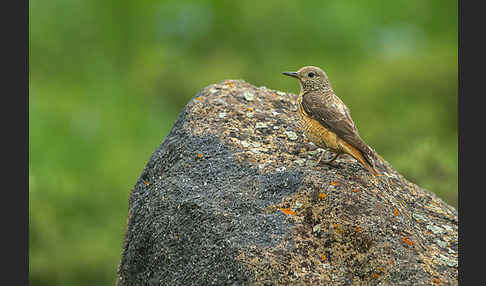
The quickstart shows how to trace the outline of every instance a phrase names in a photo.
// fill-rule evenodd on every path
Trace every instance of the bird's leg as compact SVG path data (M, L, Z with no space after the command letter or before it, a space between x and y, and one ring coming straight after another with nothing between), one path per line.
M321 161L325 164L327 165L331 165L332 167L332 164L331 163L337 159L339 157L340 153L336 153L336 155L331 159L327 161L322 161L323 156L325 155L325 151L324 151L318 160L317 165L319 165Z
M322 159L326 153L326 150L322 149L322 151L323 151L321 155L316 163L316 165L319 165Z
M336 153L336 155L331 159L327 161L324 161L324 164L330 164L337 159L340 155L340 153Z

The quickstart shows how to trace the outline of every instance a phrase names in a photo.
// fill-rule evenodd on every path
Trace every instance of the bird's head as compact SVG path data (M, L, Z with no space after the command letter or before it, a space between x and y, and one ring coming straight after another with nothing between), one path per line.
M301 68L296 72L283 72L283 74L289 76L297 78L301 84L301 88L303 92L318 90L330 90L331 88L328 78L326 74L323 70L318 67L312 66L306 66Z

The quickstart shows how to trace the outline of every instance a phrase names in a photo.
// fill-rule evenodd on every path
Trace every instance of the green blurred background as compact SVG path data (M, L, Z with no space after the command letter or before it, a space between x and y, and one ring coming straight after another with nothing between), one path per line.
M303 65L318 65L326 70L336 92L348 106L363 138L408 179L436 193L457 208L457 20L457 1L430 0L426 1L177 1L53 0L49 1L31 0L30 5L30 168L29 263L31 285L113 285L117 266L120 260L127 215L129 193L152 153L163 140L177 116L189 99L205 86L227 79L242 79L255 85L296 93L300 90L297 83L281 75L282 71L296 70Z

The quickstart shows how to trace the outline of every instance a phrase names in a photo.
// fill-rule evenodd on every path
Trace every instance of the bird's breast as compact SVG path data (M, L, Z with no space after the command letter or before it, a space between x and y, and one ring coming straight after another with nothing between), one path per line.
M330 149L335 152L339 152L341 149L341 144L339 144L340 139L336 135L336 134L330 131L317 121L306 113L302 105L302 95L300 95L297 103L298 107L298 111L300 118L300 127L307 138L310 141L320 148L326 148Z

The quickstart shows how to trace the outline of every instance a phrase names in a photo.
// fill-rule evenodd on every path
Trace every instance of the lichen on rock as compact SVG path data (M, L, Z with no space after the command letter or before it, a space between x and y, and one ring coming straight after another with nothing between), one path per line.
M358 162L344 154L337 162L338 167L315 164L321 152L299 130L295 103L296 95L255 86L240 80L228 80L205 88L190 101L161 145L154 152L130 195L129 213L122 257L117 273L117 285L430 285L438 281L444 285L457 285L457 211L432 193L408 181L384 160L378 165L383 177L373 178Z

